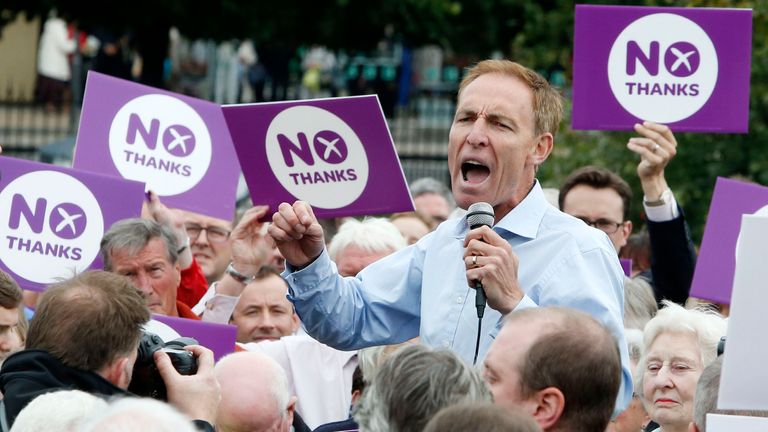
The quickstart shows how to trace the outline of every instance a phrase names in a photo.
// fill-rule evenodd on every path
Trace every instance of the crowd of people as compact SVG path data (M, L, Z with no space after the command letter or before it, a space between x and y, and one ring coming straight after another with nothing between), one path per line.
M104 270L86 272L52 285L41 296L25 295L11 277L0 272L0 348L2 352L0 426L15 431L73 430L364 431L706 431L705 414L715 412L721 364L719 348L728 321L712 307L686 308L696 257L683 212L664 176L678 146L669 127L644 121L626 147L637 155L647 240L633 241L629 209L635 201L625 179L602 167L586 166L570 174L558 191L544 191L535 174L551 154L562 115L562 96L534 71L508 60L484 60L468 70L461 84L448 146L451 189L433 179L419 179L410 186L416 211L379 218L320 221L306 202L282 203L272 216L259 204L228 221L168 208L151 193L141 217L112 224L100 241ZM197 364L195 373L180 374L175 353L141 351L154 324L149 313L236 325L234 352L215 362L212 351L195 343L184 348ZM135 397L128 389L147 376L138 372L141 356L150 356L162 383L163 402ZM477 202L489 203L492 227L468 221L465 209ZM621 255L645 264L625 276L618 259ZM27 308L35 312L27 324Z

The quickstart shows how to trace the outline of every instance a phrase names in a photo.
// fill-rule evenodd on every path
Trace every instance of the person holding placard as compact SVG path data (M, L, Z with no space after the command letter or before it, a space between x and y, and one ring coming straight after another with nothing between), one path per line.
M562 111L561 96L537 73L509 60L485 60L469 70L460 87L456 113L449 136L448 162L454 197L459 207L468 208L472 203L487 202L493 209L493 228L484 226L470 230L466 219L450 219L415 244L372 264L355 277L341 278L325 249L324 232L307 202L281 203L268 230L287 262L285 276L290 286L290 295L308 332L319 340L340 349L397 343L418 336L427 345L450 348L467 361L482 361L494 337L498 334L504 316L515 310L550 305L574 307L592 315L611 330L621 351L623 379L616 409L622 411L632 395L628 358L622 326L623 276L616 252L606 237L548 204L535 175L552 151ZM481 296L477 310L474 287L481 287L487 296L487 310Z
M628 148L640 156L637 171L644 194L643 205L646 216L652 254L650 271L644 272L640 275L651 283L658 304L665 298L682 305L687 300L696 261L696 253L683 213L666 181L664 170L676 153L677 143L672 132L667 126L649 122L635 125L635 131L642 136L631 138L627 144ZM627 242L633 227L629 215L632 198L632 192L626 181L608 169L588 165L578 169L569 175L561 186L558 201L563 211L606 233L618 252Z

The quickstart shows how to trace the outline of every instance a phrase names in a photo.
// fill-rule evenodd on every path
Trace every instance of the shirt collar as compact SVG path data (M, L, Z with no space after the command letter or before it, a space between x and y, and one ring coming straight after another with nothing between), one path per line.
M523 201L514 208L498 222L494 228L506 231L527 238L535 238L538 232L541 221L549 205L545 197L538 181L536 180L533 187Z
M493 228L495 231L503 231L531 239L536 237L542 219L547 210L550 205L547 201L538 180L536 180L534 186L520 204L519 204L500 220ZM457 225L457 237L463 237L469 230L466 218L462 218Z

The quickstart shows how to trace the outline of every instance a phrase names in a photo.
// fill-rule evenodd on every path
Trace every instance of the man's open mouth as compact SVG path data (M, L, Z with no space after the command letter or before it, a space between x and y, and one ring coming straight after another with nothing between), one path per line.
M461 169L463 180L469 183L480 183L490 176L490 169L482 163L472 160L468 160L461 164Z

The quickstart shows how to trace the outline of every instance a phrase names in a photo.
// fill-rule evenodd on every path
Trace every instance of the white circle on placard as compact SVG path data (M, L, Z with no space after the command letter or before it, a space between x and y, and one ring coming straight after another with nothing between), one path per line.
M150 94L135 98L128 102L118 111L113 120L109 132L109 146L112 159L120 174L125 178L146 183L146 187L161 196L177 195L190 190L203 178L211 162L212 148L211 137L206 123L194 109L184 102L171 96L156 94Z
M294 106L279 113L270 123L266 137L266 149L268 161L275 176L283 187L298 199L308 202L312 206L325 209L334 209L346 206L355 201L363 192L367 183L369 171L368 160L362 142L352 128L334 113L314 106Z
M687 118L699 111L709 99L715 88L718 76L718 58L713 42L704 30L692 20L676 14L661 13L644 16L634 21L621 32L613 44L608 58L608 75L611 90L621 106L631 114L640 119L663 123L676 122ZM634 53L628 63L628 52Z
M37 171L20 176L9 183L0 193L0 224L3 234L0 240L0 260L15 273L30 281L43 284L55 282L57 278L67 278L87 269L99 253L99 245L104 232L104 223L101 209L98 202L88 187L72 176L56 171Z

